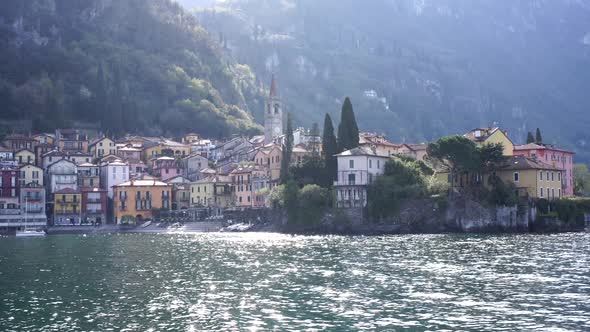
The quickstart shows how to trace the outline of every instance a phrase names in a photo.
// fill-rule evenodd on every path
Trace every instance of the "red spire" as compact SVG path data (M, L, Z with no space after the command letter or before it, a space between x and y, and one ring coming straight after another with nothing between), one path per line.
M273 73L272 78L270 92L270 97L276 97L276 83L274 74Z

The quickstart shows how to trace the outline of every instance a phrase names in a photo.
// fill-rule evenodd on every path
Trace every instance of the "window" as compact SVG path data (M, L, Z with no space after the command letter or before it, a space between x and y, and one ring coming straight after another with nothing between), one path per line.
M543 189L541 186L540 191L539 197L544 197L544 187Z
M377 160L377 168L380 169L380 160Z
M354 168L354 160L350 159L352 160L349 160L349 167L350 169Z
M33 171L32 174L32 178L34 179L38 179L39 177L39 171Z
M548 170L546 173L546 181L549 181L550 176Z
M562 192L560 187L558 190L559 199L560 198L562 197Z
M559 172L557 173L558 177L558 181L561 182L561 172Z
M369 168L372 168L372 159L369 159Z
M516 172L514 174L514 182L519 182L519 174L520 173Z
M555 175L553 171L551 174L551 181L553 182L555 179Z
M542 181L543 181L543 173L541 170L539 173L539 180Z
M555 196L555 190L556 189L552 188L552 197L554 200Z
M356 179L356 174L349 174L348 177L348 184L351 185L355 185Z

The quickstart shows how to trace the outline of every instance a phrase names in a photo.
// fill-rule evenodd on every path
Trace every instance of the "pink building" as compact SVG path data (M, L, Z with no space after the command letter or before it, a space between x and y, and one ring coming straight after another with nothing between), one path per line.
M165 181L172 178L177 176L182 175L182 171L181 164L171 157L160 157L155 160L153 165L153 169L155 174L160 177L161 181Z
M230 175L234 187L235 203L236 207L262 207L265 203L263 197L259 192L262 189L268 186L269 178L269 171L266 167L258 165L248 165L246 166L241 166L232 171Z
M542 163L563 169L564 171L562 179L562 184L564 196L574 196L573 161L573 152L557 148L548 144L539 145L534 143L523 145L515 145L514 150L514 155L522 155L535 158Z

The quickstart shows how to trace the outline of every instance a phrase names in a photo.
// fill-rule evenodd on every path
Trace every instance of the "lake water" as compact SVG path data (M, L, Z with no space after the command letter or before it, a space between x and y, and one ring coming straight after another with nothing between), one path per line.
M189 235L122 234L89 236L54 236L38 239L0 238L0 331L160 331L327 330L334 331L383 330L464 330L483 331L488 330L575 331L590 330L590 236L585 234L481 236L457 235L423 235L370 237L292 236L273 234L195 234Z

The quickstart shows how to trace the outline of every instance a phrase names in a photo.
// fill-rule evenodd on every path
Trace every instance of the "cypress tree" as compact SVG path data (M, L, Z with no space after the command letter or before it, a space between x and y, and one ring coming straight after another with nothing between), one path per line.
M542 144L543 140L542 139L541 131L538 127L536 130L535 143L540 144Z
M289 166L290 166L294 140L293 133L291 114L288 113L286 130L285 137L285 143L282 148L281 168L280 173L280 183L284 184L291 178L290 173Z
M340 152L358 147L359 143L359 132L354 113L352 104L349 97L346 97L342 107L341 120L338 129L338 151Z
M529 143L533 143L535 142L535 138L533 134L529 131L527 135L526 143L529 144Z
M335 180L337 171L337 161L335 155L338 151L337 141L334 133L334 129L330 114L325 115L322 142L322 151L326 169L326 174L328 174L331 180Z

